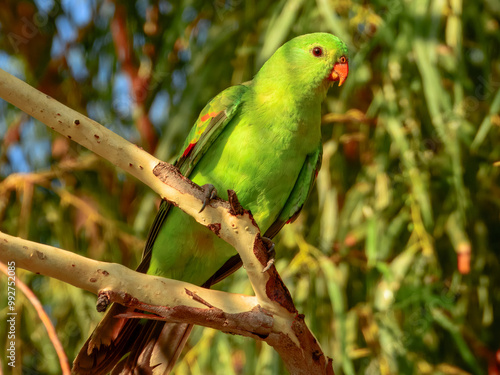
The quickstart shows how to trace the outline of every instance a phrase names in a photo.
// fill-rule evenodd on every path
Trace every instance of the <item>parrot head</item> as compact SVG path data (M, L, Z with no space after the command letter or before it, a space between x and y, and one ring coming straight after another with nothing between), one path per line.
M301 71L299 77L305 80L316 82L323 80L327 80L331 82L338 82L340 87L344 83L348 75L348 53L346 45L337 37L331 34L325 33L313 33L297 37L284 44L276 53L278 56L283 54L289 65L296 71Z
M343 84L347 78L349 69L348 60L348 53L346 45L340 39L333 35L326 33L314 33L298 37L288 42L291 52L298 57L294 63L302 68L310 71L311 75L316 74L318 78L326 79L332 82L338 82L339 86Z
M344 42L334 35L327 33L311 33L294 38L282 45L264 65L256 77L268 80L272 79L276 85L280 85L293 92L321 92L322 96L326 95L326 91L337 81L340 87L347 78L349 69L347 48Z

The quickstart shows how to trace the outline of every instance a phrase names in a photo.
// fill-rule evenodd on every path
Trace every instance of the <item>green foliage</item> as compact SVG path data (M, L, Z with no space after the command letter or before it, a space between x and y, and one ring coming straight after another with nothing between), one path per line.
M500 61L500 9L494 1L423 1L295 0L268 2L232 0L160 2L76 2L42 7L43 2L5 1L0 4L0 67L14 73L69 106L88 115L167 161L175 155L200 110L211 97L230 85L248 80L280 44L296 35L317 31L333 32L350 46L350 76L343 87L331 89L324 108L324 162L315 189L298 221L285 227L277 242L277 266L307 322L328 355L332 356L337 374L497 374L500 364L495 361L500 330L499 191ZM0 231L57 246L95 258L136 267L158 199L146 188L4 102L0 102ZM281 360L267 345L209 330L196 329L175 374L285 374ZM18 269L18 276L37 294L55 326L71 361L98 320L93 296L62 283ZM55 374L60 372L55 352L31 304L17 291L19 367L13 372ZM223 289L241 293L251 293L243 270L221 284ZM7 326L0 323L0 350L4 353ZM7 299L1 298L0 311L5 312ZM7 288L3 277L0 290ZM2 355L3 370L8 368Z

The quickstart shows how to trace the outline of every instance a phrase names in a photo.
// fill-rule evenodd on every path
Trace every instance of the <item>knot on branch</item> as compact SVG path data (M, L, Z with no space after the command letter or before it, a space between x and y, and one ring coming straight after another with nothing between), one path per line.
M99 312L105 312L107 308L111 303L111 299L109 294L108 291L103 291L99 293L98 298L96 304L96 310Z

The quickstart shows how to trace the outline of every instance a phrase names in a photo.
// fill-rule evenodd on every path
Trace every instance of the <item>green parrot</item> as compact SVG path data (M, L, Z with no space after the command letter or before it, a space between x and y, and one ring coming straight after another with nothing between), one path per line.
M175 164L183 174L199 185L213 185L221 198L227 199L227 189L233 189L243 207L250 210L265 237L273 238L285 224L293 221L298 215L311 189L321 164L322 149L321 136L321 104L333 83L343 84L348 74L348 54L346 46L339 38L327 33L313 33L294 38L281 46L261 68L252 81L228 88L211 100L202 111L184 143L182 151ZM126 307L114 304L89 338L74 362L73 372L79 374L124 373L151 373L168 374L179 356L191 330L191 325L149 320L118 318L114 316L128 312ZM149 234L138 271L210 287L239 268L241 261L234 248L222 240L179 209L163 201Z

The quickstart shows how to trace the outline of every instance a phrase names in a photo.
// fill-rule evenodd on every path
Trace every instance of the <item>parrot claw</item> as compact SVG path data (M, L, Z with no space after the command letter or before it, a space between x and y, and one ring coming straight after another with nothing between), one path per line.
M271 239L266 237L262 237L263 242L265 242L267 246L268 250L267 249L269 257L266 265L261 272L263 273L269 270L271 267L275 262L275 254L276 256L275 248L275 244Z
M214 185L210 184L206 184L202 186L202 187L204 191L204 199L203 204L199 212L199 213L203 212L203 211L213 198L214 199L217 195L217 191Z

